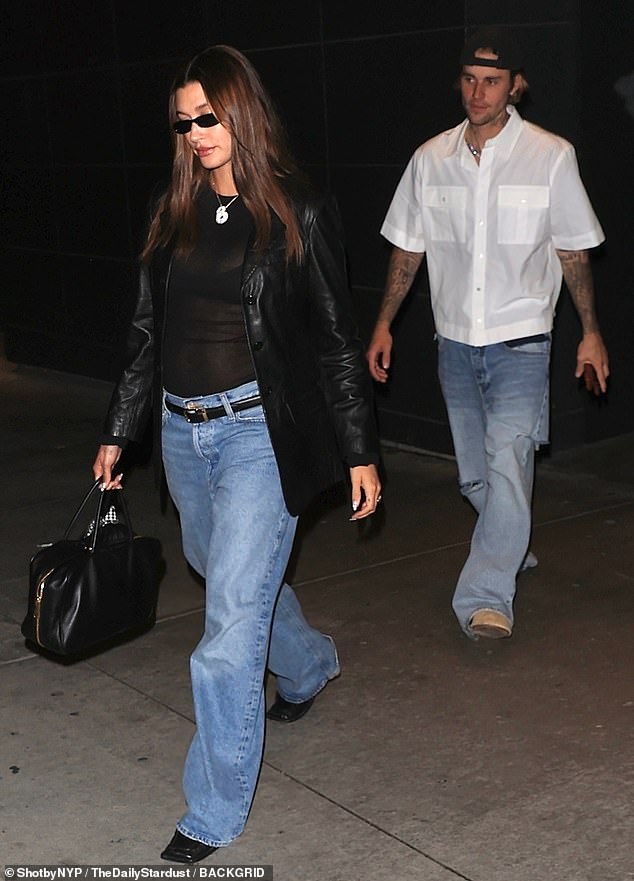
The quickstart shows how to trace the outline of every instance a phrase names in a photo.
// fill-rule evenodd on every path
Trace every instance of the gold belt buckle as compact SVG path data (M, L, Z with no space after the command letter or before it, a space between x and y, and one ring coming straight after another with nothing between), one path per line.
M205 422L210 421L205 407L193 401L189 401L185 403L186 417L188 422L193 421L188 417L196 415L201 417L198 421Z

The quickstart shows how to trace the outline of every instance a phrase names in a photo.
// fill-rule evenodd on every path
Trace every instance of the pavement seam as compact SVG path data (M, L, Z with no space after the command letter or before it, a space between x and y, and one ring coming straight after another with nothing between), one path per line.
M463 541L439 546L398 556L385 560L312 578L292 582L294 587L319 583L334 578L343 577L405 561L464 546L468 546L471 539ZM628 500L611 505L588 510L573 514L550 519L533 524L533 530L543 527L578 519L597 513L606 512L634 505L634 500Z
M346 813L370 827L427 859L431 862L464 881L474 881L473 877L467 876L412 844L394 833L387 830L350 808L327 795L268 761L264 760L263 764L287 779L293 782Z

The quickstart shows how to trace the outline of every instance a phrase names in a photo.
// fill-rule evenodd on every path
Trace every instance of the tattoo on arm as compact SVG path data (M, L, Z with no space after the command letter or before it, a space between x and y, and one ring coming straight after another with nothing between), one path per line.
M409 291L417 271L425 254L406 251L395 247L390 258L385 291L379 314L379 321L384 321L390 324L396 315L401 304Z
M580 319L584 333L599 332L599 328L595 310L595 304L593 281L588 251L572 251L556 250L562 266L564 279Z

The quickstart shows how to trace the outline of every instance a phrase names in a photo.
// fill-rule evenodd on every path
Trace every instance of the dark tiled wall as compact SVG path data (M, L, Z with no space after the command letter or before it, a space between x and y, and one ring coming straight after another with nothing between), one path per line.
M453 87L458 53L467 29L480 24L512 24L522 31L532 98L522 109L525 116L575 141L589 190L611 241L597 265L603 325L618 369L608 407L592 407L570 376L578 325L572 308L562 300L553 365L553 439L556 446L571 445L634 428L624 371L631 371L632 271L630 222L615 195L631 183L632 121L613 89L613 80L629 71L628 38L633 0L607 8L586 0L379 0L275 0L184 0L176 7L143 0L108 0L94 5L74 0L31 0L5 8L0 66L4 100L2 119L2 320L11 357L24 362L111 379L117 375L116 356L127 316L148 195L170 168L165 99L176 64L211 42L237 45L251 57L279 107L297 155L317 181L337 193L345 223L352 283L363 335L369 336L380 299L389 250L377 232L403 167L419 142L462 119L461 109ZM435 346L424 271L395 326L396 350L390 387L376 390L382 434L387 439L431 450L451 452L445 412L435 375Z

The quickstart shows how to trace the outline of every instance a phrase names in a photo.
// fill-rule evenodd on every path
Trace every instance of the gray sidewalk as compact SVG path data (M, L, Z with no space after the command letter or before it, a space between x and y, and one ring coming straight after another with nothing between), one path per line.
M467 550L474 515L458 495L453 461L385 450L385 507L370 529L348 523L343 504L316 509L304 521L293 563L293 580L310 621L336 638L343 675L328 686L308 715L294 726L268 724L264 766L245 835L204 864L273 864L276 881L622 881L634 877L634 642L632 638L634 605L634 438L629 436L538 461L533 546L541 564L521 577L512 640L472 643L461 635L449 606L453 585ZM37 542L58 538L91 480L90 468L110 388L105 383L2 363L0 369L2 483L0 579L0 704L0 863L155 865L183 808L179 776L193 729L187 659L201 632L203 591L181 559L176 518L160 513L148 467L139 467L127 477L127 493L135 529L161 538L167 564L156 627L141 637L71 666L54 663L27 650L18 629L26 608L28 562Z

